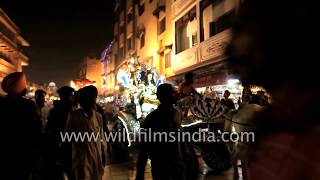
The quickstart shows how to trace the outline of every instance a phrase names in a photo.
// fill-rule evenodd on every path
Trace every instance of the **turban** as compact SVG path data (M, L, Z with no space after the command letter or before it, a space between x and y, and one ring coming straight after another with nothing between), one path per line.
M20 94L26 87L26 78L24 73L22 72L15 72L6 76L3 80L1 84L1 86L4 92L8 93L8 94L12 93L16 93Z

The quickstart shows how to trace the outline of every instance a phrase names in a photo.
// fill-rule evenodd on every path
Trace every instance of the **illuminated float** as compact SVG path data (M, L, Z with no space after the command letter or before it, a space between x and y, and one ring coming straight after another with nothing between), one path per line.
M155 68L152 68L146 64L139 64L134 62L136 61L132 60L127 64L122 66L118 71L117 76L117 80L118 84L116 88L115 98L115 102L118 107L122 108L131 109L128 111L133 112L136 119L144 118L151 112L156 109L159 104L156 94L157 87L165 81L165 78L158 73Z
M132 59L121 67L116 74L117 84L115 88L115 93L113 98L115 105L115 110L117 121L121 122L121 127L125 128L126 132L129 132L138 134L140 130L140 122L144 120L147 115L158 107L159 103L157 99L156 93L157 87L165 81L165 78L158 73L155 68L151 68L148 64L140 64L132 58ZM130 141L130 137L127 135L128 144L129 148L132 145Z

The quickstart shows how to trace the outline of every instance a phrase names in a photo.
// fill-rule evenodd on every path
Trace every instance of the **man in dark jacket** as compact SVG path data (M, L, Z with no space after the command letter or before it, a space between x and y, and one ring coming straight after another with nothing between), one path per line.
M179 152L178 143L176 142L165 142L165 139L154 139L155 135L154 137L141 138L147 140L151 138L153 142L143 142L141 145L139 156L137 164L137 173L136 180L142 180L144 177L144 172L146 163L148 158L151 160L152 171L152 175L154 180L184 179L185 168ZM175 92L173 88L170 84L163 84L158 87L157 92L157 96L160 102L161 103L157 109L149 114L146 118L142 127L146 130L149 135L148 130L152 130L152 133L157 132L164 132L169 134L169 132L178 132L180 124L176 119L177 111L172 107L176 100L175 97Z
M225 90L223 97L224 95L224 99L221 100L221 103L228 108L232 110L236 109L235 108L234 102L230 99L229 98L231 93L229 92L231 91Z
M2 126L3 127L1 131L2 143L2 156L1 161L4 165L2 169L3 170L2 177L10 177L10 179L18 179L25 180L30 176L36 159L36 152L38 149L38 142L41 132L41 123L39 117L36 112L36 106L34 102L23 97L26 93L26 77L24 73L20 72L15 72L5 77L1 84L2 88L7 94L6 96L0 99L0 111Z
M62 164L65 171L70 175L71 169L71 150L68 143L64 143L64 147L62 145L60 133L64 133L66 126L66 122L69 114L73 109L74 89L68 86L64 86L57 90L59 95L60 99L50 111L49 113L47 126L46 131L48 139L47 151L46 159L47 157L48 170L47 174L49 177L47 178L52 178L57 175L58 176L61 174L60 171L56 165L58 162Z

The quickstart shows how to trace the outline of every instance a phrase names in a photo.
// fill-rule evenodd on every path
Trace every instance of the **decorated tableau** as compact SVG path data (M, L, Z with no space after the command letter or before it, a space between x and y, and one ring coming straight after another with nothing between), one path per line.
M134 60L123 66L118 72L117 75L117 79L119 87L119 91L116 95L116 103L119 107L123 107L129 109L133 114L134 112L137 119L146 117L147 113L148 114L155 109L156 109L159 103L156 96L156 91L157 87L165 81L165 78L158 73L156 69L151 67L146 64L135 63Z

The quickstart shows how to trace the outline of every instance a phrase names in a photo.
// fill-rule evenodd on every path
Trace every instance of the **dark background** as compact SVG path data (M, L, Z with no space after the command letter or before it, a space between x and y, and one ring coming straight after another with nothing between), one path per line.
M52 81L56 82L58 86L69 85L69 81L77 77L81 60L86 56L94 56L99 57L104 48L112 41L113 31L113 0L44 0L40 1L36 0L0 0L0 6L5 12L20 29L24 38L32 45L25 49L25 53L29 58L29 66L24 68L29 81L41 84Z

